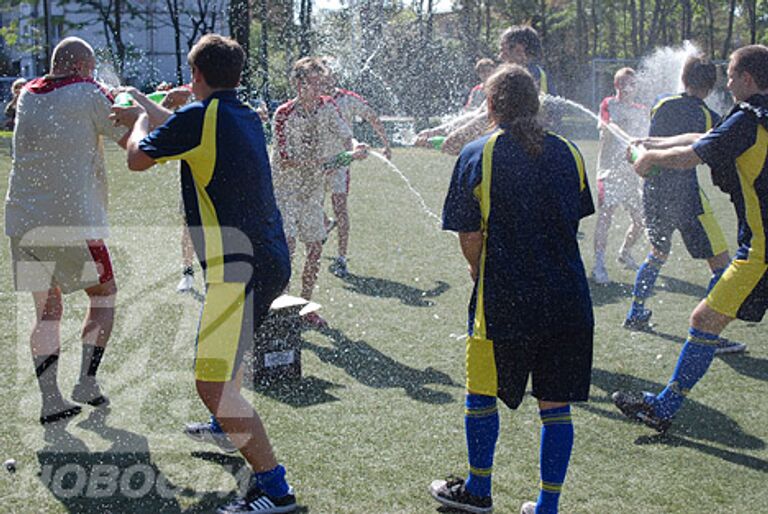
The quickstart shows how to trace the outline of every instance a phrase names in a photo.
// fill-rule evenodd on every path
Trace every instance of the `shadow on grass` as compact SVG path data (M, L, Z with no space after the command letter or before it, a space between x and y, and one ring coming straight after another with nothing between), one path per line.
M661 281L658 288L671 293L675 293L690 296L699 299L704 298L707 294L707 288L700 284L695 284L670 276L662 275L659 277Z
M452 403L453 399L450 394L428 388L429 384L461 387L445 373L428 367L423 370L415 369L396 361L373 347L365 341L348 339L340 330L326 327L317 331L326 336L333 346L327 347L304 340L302 348L315 353L321 361L341 368L362 384L376 389L391 388L402 388L411 399L427 403L440 404Z
M661 444L673 447L689 448L720 459L735 464L766 473L768 473L768 461L755 457L715 447L671 434L658 434L656 435L639 437L634 444L641 445Z
M607 284L599 284L590 278L589 283L590 290L593 306L598 306L623 302L627 302L631 296L633 285L619 282L611 282Z
M309 376L294 380L279 381L275 380L268 384L254 384L250 381L244 381L244 386L255 392L296 408L318 405L339 400L328 392L329 390L342 388L343 386L315 377Z
M355 293L378 298L397 298L405 305L420 307L428 307L435 304L427 298L433 298L442 295L451 287L447 282L437 281L435 287L425 290L384 278L356 275L351 273L344 277L340 277L345 283L345 289Z
M750 450L760 450L765 448L765 442L758 437L745 433L735 421L719 411L697 402L689 397L675 419L669 433L670 436L685 436L692 439L709 441L729 447ZM590 403L579 405L586 410L608 418L630 422L613 406L610 396L616 390L635 391L648 391L657 393L663 389L664 385L627 375L594 368L592 375L592 385L602 390L604 394L591 394ZM742 455L745 466L747 461L755 461L753 457ZM699 443L691 442L690 447L695 448Z
M94 409L88 418L78 423L78 427L93 432L113 444L105 452L91 452L83 441L67 432L67 420L46 426L44 437L46 446L38 452L38 460L41 466L40 480L68 512L81 513L102 513L109 512L132 513L160 512L167 513L198 512L209 512L223 502L220 493L200 493L187 488L182 489L172 484L153 461L146 438L130 431L111 427L105 423L110 409ZM187 511L178 504L177 496L198 498L198 503Z

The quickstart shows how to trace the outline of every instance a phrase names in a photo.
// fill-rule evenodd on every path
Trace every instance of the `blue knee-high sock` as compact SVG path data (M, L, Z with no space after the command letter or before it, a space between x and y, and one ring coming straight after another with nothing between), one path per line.
M667 387L657 396L646 399L654 407L657 415L667 419L673 417L682 405L684 398L697 382L704 376L714 357L719 335L700 331L691 327L686 341L679 356L675 369Z
M274 469L264 472L253 472L252 479L258 487L268 495L274 498L278 498L287 495L290 489L285 477L286 471L284 467L278 464Z
M560 494L567 472L574 438L574 434L570 406L551 409L541 410L540 415L542 421L540 451L540 468L541 484L535 512L539 514L552 514L557 513Z
M631 313L637 309L642 310L644 302L652 293L657 279L661 269L665 261L656 257L650 252L644 261L640 266L637 273L633 290L633 301Z
M467 491L476 496L491 496L491 480L494 454L496 442L499 434L499 418L495 397L467 393L466 397L465 410L465 429L470 471L465 487Z
M707 288L707 294L709 294L722 276L725 270L725 268L721 268L723 269L714 270Z

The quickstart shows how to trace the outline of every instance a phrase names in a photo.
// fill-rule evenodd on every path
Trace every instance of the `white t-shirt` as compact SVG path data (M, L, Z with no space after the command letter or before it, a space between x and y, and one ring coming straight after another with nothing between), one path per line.
M274 144L272 157L273 181L277 194L291 193L298 194L307 194L323 188L325 172L320 165L285 169L281 165L281 160L305 160L321 162L329 161L339 153L345 151L345 144L352 139L352 133L347 123L343 120L338 107L330 97L321 97L314 110L308 112L294 99L283 104L275 112L273 123Z
M337 105L344 120L351 128L357 118L365 119L376 116L375 112L364 98L355 92L339 88L336 89L332 98Z
M16 126L13 138L14 156L5 205L5 231L8 236L21 237L36 228L34 239L54 242L104 238L108 236L107 205L107 183L103 145L103 135L117 141L126 133L125 127L115 127L108 117L112 103L107 90L92 78L72 77L54 80L44 77L27 82L18 100Z

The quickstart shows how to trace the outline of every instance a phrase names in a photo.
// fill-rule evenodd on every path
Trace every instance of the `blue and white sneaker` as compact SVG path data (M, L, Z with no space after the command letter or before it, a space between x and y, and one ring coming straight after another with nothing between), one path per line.
M715 354L718 355L738 353L746 352L748 346L744 343L733 341L723 337L719 337L717 343Z
M210 421L208 422L196 422L187 424L184 429L184 434L195 441L213 444L226 453L232 453L238 451L238 448L234 445L226 434L218 427Z
M280 497L271 497L253 484L244 497L239 497L227 504L217 509L217 514L276 514L293 512L297 507L294 489L290 487L287 495Z

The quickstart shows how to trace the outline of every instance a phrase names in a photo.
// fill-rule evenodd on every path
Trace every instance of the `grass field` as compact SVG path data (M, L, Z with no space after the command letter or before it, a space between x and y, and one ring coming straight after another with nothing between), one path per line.
M304 513L432 513L437 509L425 490L432 479L466 472L463 426L463 339L470 282L454 236L440 232L399 177L373 158L355 167L350 204L353 225L349 278L339 279L328 273L326 257L316 296L331 329L303 333L303 379L297 388L249 391L248 396L263 416L281 461L286 465ZM110 243L120 290L116 327L100 375L113 403L108 413L88 408L64 428L43 430L37 422L39 398L26 342L33 310L29 297L12 293L7 244L0 245L0 342L6 356L0 386L5 398L0 404L0 459L16 458L18 473L0 472L0 512L65 512L208 512L231 497L243 461L185 439L180 430L185 422L207 416L195 393L191 367L199 301L175 293L180 266L177 174L172 164L142 175L127 172L118 148L109 148L112 236ZM609 394L619 388L659 390L671 373L687 327L687 316L702 295L709 276L704 262L691 261L678 238L651 303L659 332L635 335L621 328L634 275L609 260L609 271L616 283L592 289L597 321L591 402L574 407L576 443L560 509L566 513L768 513L768 410L763 405L768 377L766 325L734 323L725 334L750 345L749 354L716 359L706 377L695 389L667 437L621 419L610 403ZM539 424L535 400L528 398L517 412L501 410L501 432L494 473L494 501L497 512L517 512L521 503L537 496ZM393 158L434 213L439 213L453 160L427 150L397 149ZM70 392L80 363L79 324L85 311L85 295L67 296L59 383ZM702 179L734 251L736 220L727 198ZM584 221L583 257L591 270L594 216ZM610 248L614 256L628 219L620 212L612 230ZM4 193L10 162L5 145L0 158L0 183ZM581 145L593 170L595 143ZM326 246L327 258L335 253L335 237ZM645 241L634 253L639 259L647 249Z

